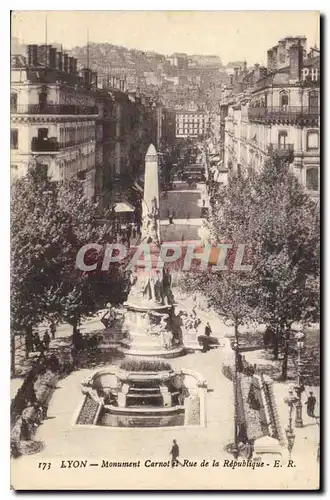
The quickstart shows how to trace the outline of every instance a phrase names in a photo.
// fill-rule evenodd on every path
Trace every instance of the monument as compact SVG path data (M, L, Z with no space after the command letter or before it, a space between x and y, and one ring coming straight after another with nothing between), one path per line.
M172 291L172 277L169 269L157 267L160 250L160 230L158 160L155 147L151 144L148 149L145 159L145 173L144 192L142 204L142 221L141 244L148 245L147 261L144 265L136 266L131 277L131 289L125 304L126 311L123 326L124 337L120 350L127 355L150 357L173 357L181 354L183 349L181 332L173 327L175 322L174 299Z

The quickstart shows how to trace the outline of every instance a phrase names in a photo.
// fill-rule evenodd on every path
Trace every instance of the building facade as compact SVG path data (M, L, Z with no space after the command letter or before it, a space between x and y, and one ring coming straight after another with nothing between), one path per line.
M312 197L317 197L319 192L320 149L319 138L319 113L320 107L319 84L320 71L319 66L320 55L314 48L307 56L306 51L306 39L302 37L289 37L280 41L278 46L269 50L267 74L263 73L260 78L251 85L251 75L243 75L241 91L227 99L228 113L225 119L224 163L234 173L242 174L254 171L260 171L271 151L276 151L288 159L292 170Z
M77 63L75 59L49 46L29 45L27 64L12 64L11 81L11 179L25 175L29 167L33 165L43 168L49 177L56 181L68 179L73 175L85 181L85 188L87 196L93 196L95 181L96 120L98 115L95 98L95 76L91 70L84 70L80 76L77 72Z
M205 137L209 134L210 126L210 116L207 112L201 111L178 111L176 114L176 138L181 139L179 138L197 137L201 136Z
M84 182L86 195L99 201L105 207L111 198L110 193L114 186L116 180L125 178L134 181L144 167L144 157L151 142L158 148L161 144L173 144L175 139L175 115L157 100L141 93L137 90L133 92L123 91L121 80L118 88L113 88L114 81L102 81L102 86L98 81L97 74L88 68L77 71L77 60L49 45L45 46L29 45L27 49L27 58L20 56L12 56L11 89L11 179L26 175L29 168L34 165L45 170L48 176L55 181L64 181L75 175Z

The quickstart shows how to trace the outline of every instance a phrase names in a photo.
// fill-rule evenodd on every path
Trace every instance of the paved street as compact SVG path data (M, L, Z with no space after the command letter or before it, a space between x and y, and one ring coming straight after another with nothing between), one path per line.
M203 184L198 184L196 189L191 189L186 182L176 181L173 190L167 192L167 197L164 199L164 193L161 194L160 201L161 237L162 241L179 241L200 240L199 229L202 223L201 215ZM173 224L169 224L168 213L174 213Z

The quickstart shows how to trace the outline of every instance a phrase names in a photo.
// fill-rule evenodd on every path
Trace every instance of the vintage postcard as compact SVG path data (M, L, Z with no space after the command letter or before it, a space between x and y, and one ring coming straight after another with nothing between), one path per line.
M320 488L320 298L320 66L319 11L13 11L11 19L11 452L11 487L15 490L315 490Z

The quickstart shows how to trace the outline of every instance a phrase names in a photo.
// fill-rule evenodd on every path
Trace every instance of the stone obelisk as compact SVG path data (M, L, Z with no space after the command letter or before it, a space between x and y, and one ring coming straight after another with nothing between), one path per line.
M174 305L174 299L171 290L171 277L169 271L165 271L155 268L160 248L159 180L158 173L158 159L155 147L151 144L148 149L145 159L145 171L144 194L142 204L142 219L141 244L148 247L148 255L145 259L151 258L151 269L145 266L135 269L131 277L131 288L125 305L126 309L123 327L124 339L121 350L127 355L150 357L171 357L179 355L183 349L181 340L172 330L172 325Z
M155 147L151 144L148 149L145 158L144 192L142 203L142 241L155 244L159 247L160 241L159 209L159 187L158 164L158 159Z

